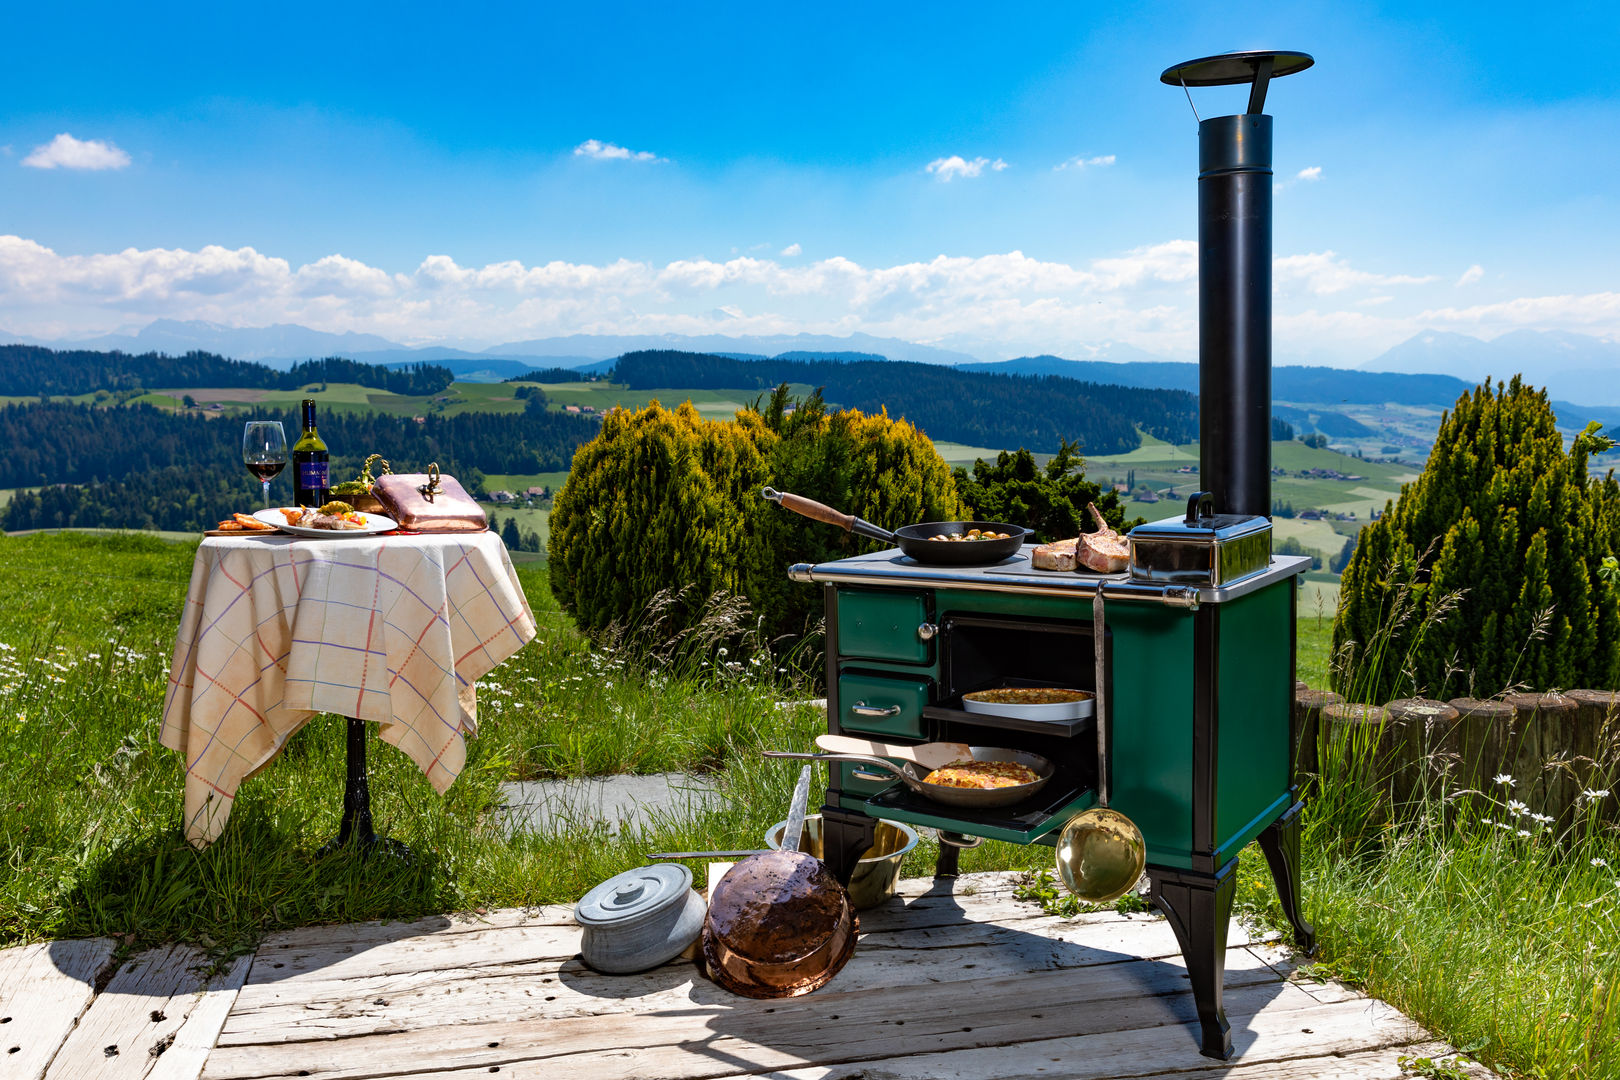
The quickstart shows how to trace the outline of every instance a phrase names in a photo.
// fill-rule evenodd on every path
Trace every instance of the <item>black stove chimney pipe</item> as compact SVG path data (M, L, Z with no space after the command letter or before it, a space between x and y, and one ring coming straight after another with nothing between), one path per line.
M1272 117L1259 113L1204 119L1199 126L1199 260L1201 488L1212 493L1218 513L1270 516L1272 220Z
M1250 51L1203 58L1171 67L1161 74L1161 82L1182 87L1245 84L1252 86L1246 113L1199 122L1200 487L1212 493L1217 513L1250 516L1270 516L1271 366L1272 118L1262 112L1270 80L1310 68L1314 59L1300 52Z

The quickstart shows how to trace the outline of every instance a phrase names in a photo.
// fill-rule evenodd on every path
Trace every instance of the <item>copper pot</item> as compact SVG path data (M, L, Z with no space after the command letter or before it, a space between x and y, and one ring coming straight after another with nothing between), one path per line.
M751 856L734 866L714 888L702 934L703 955L711 979L729 991L753 998L791 997L809 993L832 979L853 954L859 922L845 889L821 861L803 852L779 850Z

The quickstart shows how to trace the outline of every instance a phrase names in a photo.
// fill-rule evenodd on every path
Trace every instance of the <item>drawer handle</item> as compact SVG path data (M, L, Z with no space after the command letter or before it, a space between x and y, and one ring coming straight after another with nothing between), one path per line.
M879 782L886 783L892 781L895 777L857 769L852 769L850 773L852 778L871 782Z
M870 718L880 718L896 716L902 712L902 707L898 705L882 708L867 705L863 700L851 706L851 711L855 716Z
M938 626L932 623L924 622L917 627L917 636L920 641L927 642L932 640L938 634Z

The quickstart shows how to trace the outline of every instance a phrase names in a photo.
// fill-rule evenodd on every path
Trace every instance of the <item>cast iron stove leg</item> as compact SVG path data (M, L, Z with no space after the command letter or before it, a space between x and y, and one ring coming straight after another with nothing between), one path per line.
M1178 870L1149 868L1153 901L1165 912L1179 942L1189 974L1202 1031L1202 1054L1225 1061L1232 1053L1231 1036L1222 1001L1227 940L1236 883L1237 859L1233 859L1213 875Z
M958 877L958 872L960 847L942 841L939 846L934 875L936 879Z
M821 809L823 829L824 862L841 884L848 885L860 858L875 842L875 821L863 814L853 813L828 804Z
M319 849L318 856L325 856L354 842L358 843L363 857L369 857L378 851L410 862L415 858L409 848L400 841L375 835L372 819L367 772L366 721L355 718L346 718L346 777L343 813L338 836Z
M1316 945L1314 927L1303 917L1299 868L1302 803L1296 802L1283 816L1260 833L1258 840L1270 868L1283 910L1293 929L1295 945L1306 957L1314 954Z

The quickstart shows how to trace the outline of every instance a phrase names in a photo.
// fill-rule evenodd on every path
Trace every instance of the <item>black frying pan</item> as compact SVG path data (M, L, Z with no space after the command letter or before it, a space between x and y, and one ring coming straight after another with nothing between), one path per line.
M840 527L847 531L899 547L903 553L921 563L940 565L986 565L1000 562L1017 553L1032 530L1004 523L968 521L930 522L908 525L891 532L853 515L843 513L811 499L766 487L761 491L764 498L811 519ZM937 535L965 535L972 529L1008 534L1007 539L951 541L930 539Z

